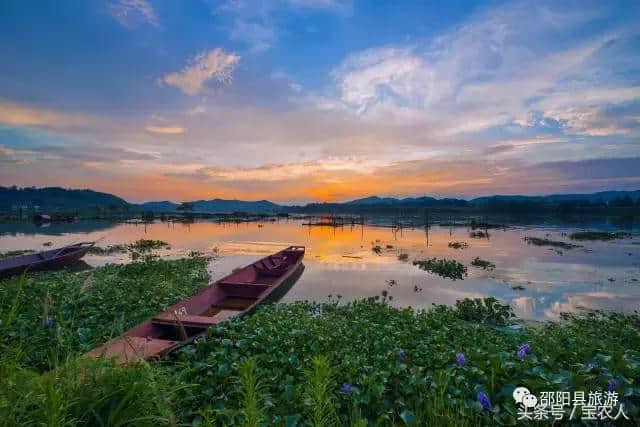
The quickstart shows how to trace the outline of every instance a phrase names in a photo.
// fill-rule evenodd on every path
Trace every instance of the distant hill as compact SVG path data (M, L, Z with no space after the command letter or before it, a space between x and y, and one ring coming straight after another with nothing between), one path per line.
M282 206L276 204L265 200L257 201L226 200L224 199L213 199L211 200L202 200L187 202L193 207L192 212L221 213L243 212L254 213L262 213L277 212L282 210ZM141 211L164 212L174 212L182 205L167 201L159 201L157 202L148 202L136 205L135 209Z
M338 213L361 214L368 213L391 214L396 214L400 211L406 212L422 210L426 207L447 207L458 208L467 206L470 202L460 199L438 199L431 197L399 198L371 196L366 198L340 203L311 203L304 206L289 206L284 208L287 212L298 213Z
M110 210L125 210L129 208L129 204L123 199L113 195L86 189L82 190L66 189L58 187L35 188L35 187L20 188L15 187L0 187L0 210L5 211L32 211L37 209L41 212L76 211L86 211L98 208Z
M139 211L156 212L172 212L176 210L180 205L169 201L153 201L134 205L134 209Z
M583 201L591 203L607 203L627 197L637 203L640 199L640 190L634 191L607 191L585 194L559 194L540 196L504 195L486 196L473 199L469 202L479 205L486 204L491 200L496 201L505 201L538 202L548 203L555 202L570 202Z
M254 201L228 200L222 199L215 199L211 200L200 200L192 202L194 207L194 212L204 212L225 213L240 212L261 213L276 212L282 210L281 206L266 200Z

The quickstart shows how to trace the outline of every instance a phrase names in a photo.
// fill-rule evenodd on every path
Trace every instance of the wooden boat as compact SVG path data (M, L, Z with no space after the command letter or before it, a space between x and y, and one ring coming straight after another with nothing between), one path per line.
M211 284L192 297L172 306L172 307L126 332L122 335L90 351L87 355L94 357L116 358L117 363L124 364L136 359L145 359L158 358L192 341L204 333L206 329L235 316L243 316L275 293L278 288L285 288L296 280L303 268L302 262L305 251L304 247L292 246L257 261Z
M96 242L82 242L59 248L36 253L12 257L6 259L0 260L0 276L5 277L21 273L25 271L44 270L60 268L71 264L81 259Z

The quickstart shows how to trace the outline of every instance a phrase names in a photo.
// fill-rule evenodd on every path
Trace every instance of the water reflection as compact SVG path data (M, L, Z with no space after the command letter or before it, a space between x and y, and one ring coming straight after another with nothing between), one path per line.
M341 295L344 300L379 295L385 288L393 298L393 305L427 308L433 303L452 304L458 299L468 297L494 296L512 304L519 316L532 319L557 318L560 312L584 309L608 309L628 312L638 308L640 300L640 246L630 239L608 242L585 242L583 247L559 251L554 249L529 245L523 240L525 236L546 237L557 240L566 240L562 233L571 229L541 226L513 227L489 231L489 238L471 238L466 227L433 226L429 229L419 228L396 229L379 226L309 227L296 220L283 220L275 222L230 224L211 222L199 222L188 224L156 222L151 224L115 224L85 221L73 224L57 224L46 230L27 224L0 224L0 251L19 249L42 249L43 243L51 241L54 247L81 241L102 239L100 246L132 242L140 238L165 240L172 248L159 251L161 256L172 257L187 256L192 250L211 254L217 248L221 256L213 261L210 268L215 278L229 273L232 269L289 245L304 245L308 248L305 260L306 270L298 282L285 296L284 300L325 300L328 295ZM454 258L467 265L477 256L495 263L497 267L490 272L469 266L469 277L456 282L429 274L397 258L402 253L409 254L409 260L436 257ZM84 261L94 266L112 262L129 262L126 253L110 256L87 256ZM452 241L468 242L469 248L454 249L447 246ZM374 246L381 246L380 255L371 250ZM386 283L393 279L398 283L391 287Z

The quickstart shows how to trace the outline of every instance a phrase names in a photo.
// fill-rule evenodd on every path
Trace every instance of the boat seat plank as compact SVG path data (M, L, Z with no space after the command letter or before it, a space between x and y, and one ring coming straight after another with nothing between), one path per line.
M119 364L127 363L136 359L146 359L150 357L163 354L177 344L177 341L159 339L153 338L129 336L123 336L107 343L87 353L87 356L111 358L117 358L116 362Z
M191 327L208 327L218 322L214 317L207 316L189 315L180 315L176 316L171 313L168 313L157 316L152 319L152 323L156 324L169 325L174 325L178 324L178 319L184 326Z
M228 319L235 316L239 314L239 310L230 310L222 309L224 310L220 310L213 318L217 321L215 322L218 323Z

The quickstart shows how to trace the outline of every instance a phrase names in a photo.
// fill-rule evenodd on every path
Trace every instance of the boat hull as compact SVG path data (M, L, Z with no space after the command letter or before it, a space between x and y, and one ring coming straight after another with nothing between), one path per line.
M93 245L93 243L77 243L79 244L70 245L62 248L50 250L37 253L8 258L0 261L0 277L7 277L29 271L35 271L59 269L79 261L89 250Z
M304 247L289 247L277 253L261 259L211 284L192 297L170 307L165 311L131 329L121 336L89 352L89 356L98 357L115 358L118 363L127 363L133 360L159 358L191 342L206 332L206 330L232 317L240 317L249 313L262 303L276 299L289 289L299 277L304 269L302 262L305 251ZM273 273L265 274L264 268L277 271L279 275Z

